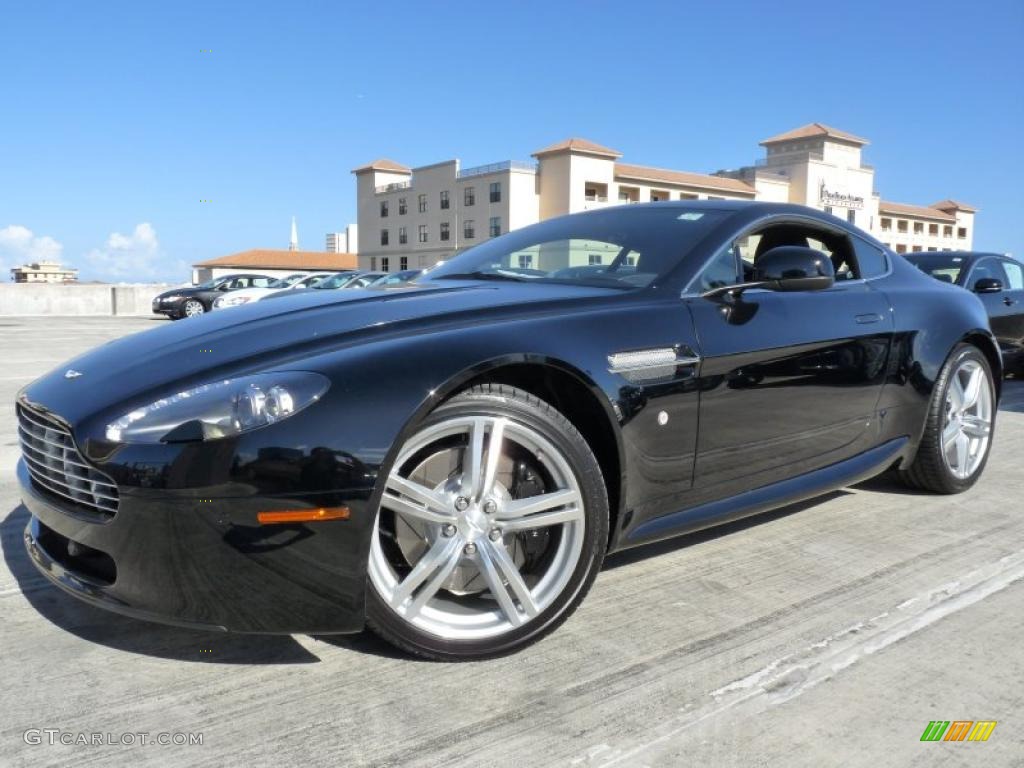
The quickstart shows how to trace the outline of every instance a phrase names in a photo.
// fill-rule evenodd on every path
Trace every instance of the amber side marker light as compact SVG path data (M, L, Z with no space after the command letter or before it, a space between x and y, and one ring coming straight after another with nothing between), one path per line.
M312 522L349 519L350 511L348 507L341 507L289 510L259 512L256 517L261 525L305 522Z

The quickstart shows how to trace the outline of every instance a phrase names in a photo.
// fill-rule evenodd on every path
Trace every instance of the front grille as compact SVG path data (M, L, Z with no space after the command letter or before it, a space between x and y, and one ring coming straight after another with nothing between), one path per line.
M119 496L116 484L107 476L87 464L80 455L69 432L60 424L38 411L29 409L19 404L17 410L22 454L35 486L44 495L55 497L65 506L71 505L75 510L90 513L105 519L112 518L118 508Z

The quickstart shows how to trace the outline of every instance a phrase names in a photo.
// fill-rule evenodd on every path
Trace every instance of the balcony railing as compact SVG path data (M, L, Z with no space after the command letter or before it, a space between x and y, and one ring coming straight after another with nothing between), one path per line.
M410 188L412 185L411 181L406 181L404 182L396 182L376 187L374 192L378 194L390 192Z
M509 170L517 170L531 172L535 173L538 166L534 163L510 160L500 162L478 166L460 170L457 175L457 178L466 178L484 175Z

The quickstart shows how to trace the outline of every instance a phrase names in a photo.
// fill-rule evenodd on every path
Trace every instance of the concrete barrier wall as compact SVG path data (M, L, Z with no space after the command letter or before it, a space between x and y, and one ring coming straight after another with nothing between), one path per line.
M76 316L151 315L151 298L175 286L161 284L132 285L56 284L21 284L7 283L0 285L0 315L53 315Z

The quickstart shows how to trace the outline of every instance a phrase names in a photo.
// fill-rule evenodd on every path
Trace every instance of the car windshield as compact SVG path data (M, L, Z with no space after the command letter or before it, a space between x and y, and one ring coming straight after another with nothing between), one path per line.
M567 283L624 288L643 287L670 272L703 236L731 213L715 209L669 205L659 206L623 206L614 209L563 217L521 229L469 249L428 273L427 279L480 279Z
M341 287L347 282L353 278L354 272L342 272L326 277L312 285L311 287L317 289L336 289Z
M952 254L943 254L920 252L903 254L905 258L924 272L943 282L957 283L963 268L967 261L966 257Z

